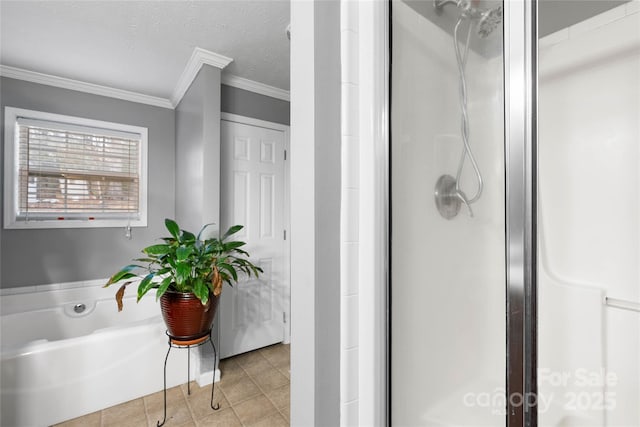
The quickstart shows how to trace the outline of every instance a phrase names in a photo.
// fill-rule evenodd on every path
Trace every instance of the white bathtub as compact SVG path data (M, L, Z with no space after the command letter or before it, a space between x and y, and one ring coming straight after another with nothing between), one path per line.
M115 288L104 289L98 286L83 287L8 295L4 291L0 303L0 402L0 425L9 427L28 426L46 426L73 418L162 390L163 384L163 363L168 348L164 325L154 296L148 296L136 305L134 288L129 289L123 312L118 313L114 298ZM187 381L187 351L173 350L167 366L168 388ZM74 312L75 304L85 304L86 310L79 314Z

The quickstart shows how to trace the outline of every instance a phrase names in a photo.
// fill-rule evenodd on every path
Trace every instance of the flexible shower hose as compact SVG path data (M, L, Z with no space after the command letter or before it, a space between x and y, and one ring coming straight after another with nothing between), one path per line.
M483 188L483 180L478 166L469 142L469 123L467 107L467 88L465 72L465 67L468 54L471 30L472 25L470 21L467 31L466 40L463 53L458 40L458 35L461 24L465 19L465 15L461 15L456 24L454 30L454 45L459 75L460 88L459 89L459 98L461 114L461 135L463 142L463 150L459 162L456 177L456 194L468 208L471 216L473 216L473 212L470 205L474 203L480 198ZM465 163L467 156L472 165L477 181L477 188L473 197L468 197L460 187L460 182Z

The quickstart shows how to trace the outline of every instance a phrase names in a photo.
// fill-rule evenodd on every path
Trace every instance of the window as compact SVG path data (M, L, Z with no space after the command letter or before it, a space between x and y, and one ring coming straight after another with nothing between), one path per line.
M5 177L4 199L5 207L5 228L64 228L89 227L146 226L147 148L147 128L7 107L5 111Z

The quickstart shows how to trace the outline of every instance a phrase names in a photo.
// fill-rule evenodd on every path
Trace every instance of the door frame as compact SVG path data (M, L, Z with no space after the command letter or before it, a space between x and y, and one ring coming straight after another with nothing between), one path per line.
M290 168L289 164L290 126L225 112L221 112L221 121L225 121L235 123L264 128L283 132L284 138L284 148L286 155L284 164L283 199L284 204L283 209L284 216L283 223L285 229L286 237L284 245L284 269L285 277L283 301L285 315L283 331L283 344L289 344L291 337L291 301L290 246L289 229L290 231Z
M504 86L505 118L504 122L505 148L506 267L507 277L506 322L507 330L506 365L507 427L537 427L537 257L537 78L537 0L507 1L503 2L504 14Z

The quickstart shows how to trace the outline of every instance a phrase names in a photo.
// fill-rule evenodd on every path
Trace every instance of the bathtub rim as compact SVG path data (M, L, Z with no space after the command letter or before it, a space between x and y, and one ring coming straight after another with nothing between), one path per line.
M108 279L97 279L93 280L46 285L6 288L0 288L0 316L24 312L41 310L73 303L82 302L87 299L87 292L98 297L90 299L95 302L113 298L115 303L115 288L103 288ZM130 290L125 296L125 299L135 298L136 294ZM133 279L131 284L134 288L140 279ZM151 289L152 296L156 289Z
M7 321L11 316L48 311L59 311L61 315L67 315L69 306L79 303L83 303L90 307L87 313L72 317L82 318L91 314L100 302L112 303L116 308L115 295L114 289L103 289L107 279L100 279L90 281L61 284L46 288L32 287L27 287L19 292L11 288L0 289L6 291L0 300L0 323ZM158 303L157 310L151 315L122 324L99 327L88 333L82 335L54 340L44 339L37 339L10 346L0 337L0 359L13 357L71 345L80 342L84 337L105 333L114 333L123 334L126 329L137 330L148 325L164 324ZM131 305L136 304L136 292L129 292L124 298L125 305ZM153 289L149 291L153 296L157 290ZM114 316L119 315L115 311Z
M88 334L74 337L57 340L38 339L19 346L15 346L4 348L0 348L0 360L4 361L8 359L51 351L75 346L89 339L108 339L131 335L144 334L146 329L150 334L154 329L165 330L164 322L160 313L151 317L120 325L98 329Z

